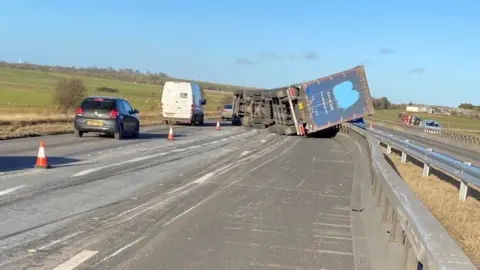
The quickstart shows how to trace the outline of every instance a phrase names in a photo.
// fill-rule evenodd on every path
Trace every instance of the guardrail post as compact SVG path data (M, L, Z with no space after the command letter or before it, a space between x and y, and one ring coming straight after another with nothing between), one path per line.
M402 151L401 162L402 163L406 163L407 155L404 151Z
M426 153L425 155L423 171L423 177L428 177L429 175L430 169L430 165L428 163L428 154ZM428 147L427 151L432 152L433 150L429 148Z
M402 149L401 162L402 163L406 163L407 157L407 153L403 150ZM408 147L409 140L404 140L405 145L405 149L409 148Z
M391 154L392 150L392 146L389 144L387 144L386 154L387 152L387 154Z
M429 176L429 172L430 166L429 167L428 163L425 162L424 164L423 171L423 177L427 177Z
M468 193L468 182L467 182L462 179L460 179L460 183L459 200L462 201L466 201L466 200ZM465 162L463 163L471 167L471 163L469 162Z

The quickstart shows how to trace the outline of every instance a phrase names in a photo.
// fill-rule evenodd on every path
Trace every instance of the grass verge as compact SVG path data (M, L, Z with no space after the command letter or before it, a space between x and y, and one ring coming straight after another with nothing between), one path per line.
M53 135L70 133L74 132L73 123L74 116L65 114L44 113L40 114L16 114L5 116L0 116L0 140L48 135ZM139 114L141 126L148 126L162 124L163 120L159 114L160 113L155 114ZM220 117L218 112L206 112L205 115L206 119L211 119Z
M458 187L458 181L438 171L433 170L429 177L422 177L422 167L417 166L414 161L409 161L404 164L400 162L400 156L395 154L390 154L387 158L396 169L401 177L405 180L409 187L415 192L417 196L430 211L433 215L455 240L476 267L480 269L480 210L480 203L478 194L478 190L473 190L465 202L458 201L459 190Z

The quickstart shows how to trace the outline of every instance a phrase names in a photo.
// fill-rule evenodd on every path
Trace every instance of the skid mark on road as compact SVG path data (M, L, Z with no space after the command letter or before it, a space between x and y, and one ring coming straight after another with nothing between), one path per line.
M104 230L131 220L135 218L139 219L140 215L150 210L156 210L165 206L181 196L183 196L190 192L195 188L203 184L209 179L217 176L231 169L241 166L246 162L251 162L276 149L291 138L280 139L267 147L260 147L258 151L252 151L231 163L216 170L207 173L193 181L173 191L174 195L170 192L160 197L120 213L102 222L103 224L96 230ZM85 250L70 259L70 260L58 266L57 269L72 269L96 254L99 251L93 251ZM162 226L163 228L174 222L210 199L224 191L221 187L218 192L209 197L205 198L197 204L166 222ZM64 242L78 235L75 233L63 237L47 244L39 248L47 250L53 246ZM110 255L114 256L137 243L137 241L121 248ZM234 136L247 136L256 131ZM173 150L177 152L185 151L193 148L192 147L181 150ZM202 145L195 145L193 149L202 147ZM91 173L93 170L87 170L86 174ZM160 153L153 156L164 155L164 153ZM85 172L76 173L83 175ZM94 169L104 168L104 166ZM153 157L150 154L148 158ZM256 166L256 169L262 166ZM145 160L145 157L140 158ZM213 144L211 142L207 144ZM282 154L286 152L285 150Z
M122 165L129 164L146 160L153 159L158 157L165 156L172 153L177 153L196 149L221 142L223 139L212 141L200 145L196 145L183 148L180 148L169 151L140 157L119 162L102 166L95 168L87 169L76 173L71 176L76 177L82 176L96 172L105 169L115 167ZM233 136L235 138L242 136L248 136L256 131L246 133Z
M146 238L144 237L142 237L124 246L116 251L110 255L101 260L100 263L101 263L110 259L114 257L122 252L127 249L136 244Z
M0 196L6 195L13 192L17 190L25 187L25 185L22 185L18 186L11 188L0 191Z
M53 246L61 243L67 241L67 240L76 236L84 232L83 230L68 235L59 239L53 241L45 245L38 248L37 250L42 251L47 250Z

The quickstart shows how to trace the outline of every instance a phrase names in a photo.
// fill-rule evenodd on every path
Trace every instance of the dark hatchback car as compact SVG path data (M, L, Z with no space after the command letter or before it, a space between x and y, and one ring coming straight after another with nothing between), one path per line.
M76 136L80 137L85 133L92 132L103 133L113 135L115 139L120 140L127 134L135 138L137 138L139 134L140 125L138 116L139 110L133 109L127 101L121 98L113 97L87 97L82 102L79 108L77 108L74 123Z

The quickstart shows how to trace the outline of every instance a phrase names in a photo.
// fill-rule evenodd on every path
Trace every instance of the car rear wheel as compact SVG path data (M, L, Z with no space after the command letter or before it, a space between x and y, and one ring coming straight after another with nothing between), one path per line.
M140 130L139 124L137 124L133 132L132 137L134 138L138 138L139 134L139 128Z
M118 130L115 134L114 132L114 138L117 140L121 140L123 137L123 125L120 125Z
M82 137L83 136L83 132L78 130L74 130L76 131L74 132L76 137Z

